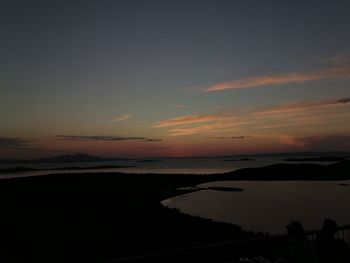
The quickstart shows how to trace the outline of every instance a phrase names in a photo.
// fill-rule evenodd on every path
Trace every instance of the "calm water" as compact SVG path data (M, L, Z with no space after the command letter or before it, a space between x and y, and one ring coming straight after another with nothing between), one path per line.
M187 173L196 174L206 174L227 172L248 167L259 167L272 164L279 162L283 162L283 158L275 158L259 157L261 158L256 158L252 161L224 161L230 158L183 158L161 159L156 159L156 162L140 162L136 160L128 160L99 162L69 163L55 163L33 164L0 164L0 168L21 167L27 167L45 169L64 167L89 167L107 165L122 165L135 166L137 167L123 168L101 169L68 170L40 171L11 174L1 173L0 177L4 178L7 177L17 177L33 175L40 175L50 173L67 173L90 172L118 172L141 173L164 173L189 174Z
M303 223L305 229L310 230L320 229L323 219L331 217L336 220L339 225L346 225L350 223L350 181L347 181L273 181L269 182L247 181L237 181L215 182L204 184L199 186L218 186L242 188L244 192L224 192L208 190L204 190L183 195L163 201L162 204L168 207L177 208L186 213L216 220L217 221L228 222L239 225L246 230L265 232L272 234L280 234L286 232L285 225L292 220L298 220ZM341 187L341 183L349 185Z

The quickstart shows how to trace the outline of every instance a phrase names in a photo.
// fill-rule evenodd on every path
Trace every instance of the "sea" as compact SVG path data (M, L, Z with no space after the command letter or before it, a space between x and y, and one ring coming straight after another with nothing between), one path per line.
M350 225L350 180L344 181L229 181L213 182L201 185L199 187L205 187L214 186L239 188L243 190L234 192L207 190L198 191L182 195L162 201L163 205L170 208L176 208L184 213L214 220L214 221L231 223L241 226L244 230L249 231L267 233L271 235L284 234L287 232L286 225L290 222L296 220L302 223L305 230L317 230L321 229L323 220L327 218L331 218L335 220L339 226ZM347 236L347 242L349 242L349 236Z

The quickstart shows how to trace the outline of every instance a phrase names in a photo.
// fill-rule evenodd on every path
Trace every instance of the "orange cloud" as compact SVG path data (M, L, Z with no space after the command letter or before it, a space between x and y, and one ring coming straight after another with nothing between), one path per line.
M203 125L201 126L189 128L177 129L173 129L169 131L170 136L179 136L188 135L199 134L207 132L214 129L215 127L215 125Z
M293 117L288 119L288 121L284 121L280 119L277 119L273 120L266 124L259 125L255 126L259 129L269 129L267 130L284 128L292 127L290 128L304 126L302 127L309 126L313 126L317 124L321 124L325 122L325 118L324 118L320 116L312 116L308 117Z
M300 83L317 80L333 78L350 78L350 60L347 56L340 59L334 60L327 60L330 65L328 69L308 72L298 72L275 75L267 76L255 76L231 81L227 81L216 84L206 89L207 92L224 91L222 90L249 88L253 87L274 85L290 83Z
M265 134L270 130L285 130L290 127L295 131L299 131L307 126L310 129L321 128L325 130L332 129L328 126L319 126L329 122L338 123L344 127L343 120L347 118L350 113L342 111L347 110L346 105L350 105L350 97L344 97L344 98L315 101L300 102L278 105L257 111L239 115L233 115L232 110L228 109L224 111L209 114L181 116L161 121L155 124L153 128L170 128L166 131L169 136L201 135L205 134L217 137L223 136L224 137L229 135L233 132L238 133L261 133Z
M345 133L346 134L333 134L315 135L303 137L283 136L280 137L280 143L291 146L295 148L300 148L304 150L312 149L320 151L341 150L347 150L350 145L350 135Z
M304 109L315 108L330 107L346 105L346 104L350 104L350 98L340 98L342 99L337 99L321 101L311 102L303 102L288 104L286 104L274 107L258 112L255 113L255 115L264 115L277 114L295 111L306 110Z
M156 128L165 127L166 127L189 124L198 123L204 123L218 120L223 118L222 116L211 114L207 115L190 115L182 116L166 120L159 122L155 125Z
M245 121L237 122L232 120L234 119L228 119L224 121L216 121L215 123L211 124L192 127L190 127L174 129L169 130L169 135L172 136L180 136L187 135L202 134L222 132L228 131L232 131L241 126L247 124L251 123L251 121Z
M305 147L307 144L307 143L302 141L297 138L290 136L284 136L280 137L280 142L283 144L296 147L301 148Z

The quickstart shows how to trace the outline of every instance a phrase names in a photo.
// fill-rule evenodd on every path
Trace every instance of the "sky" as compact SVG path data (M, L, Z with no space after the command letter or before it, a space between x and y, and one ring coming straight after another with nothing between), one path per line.
M26 158L73 153L83 153L109 157L151 157L208 156L252 153L302 151L350 151L350 1L345 1L227 0L206 1L202 0L164 1L106 0L0 0L0 92L0 158Z

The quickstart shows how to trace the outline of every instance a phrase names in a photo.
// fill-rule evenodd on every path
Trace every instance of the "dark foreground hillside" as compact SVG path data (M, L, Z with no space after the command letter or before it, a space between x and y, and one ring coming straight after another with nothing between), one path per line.
M156 176L144 175L101 174L88 174L52 175L5 180L0 180L0 201L1 207L0 230L0 262L103 262L108 259L159 251L171 248L178 248L232 239L253 236L230 224L214 223L210 220L195 218L160 206L160 200L168 194L167 189L174 184Z
M302 163L298 164L286 163L276 164L263 167L253 168L246 168L227 173L230 180L343 180L350 179L350 160L343 160L343 161L331 164L325 165L316 164L308 163Z

